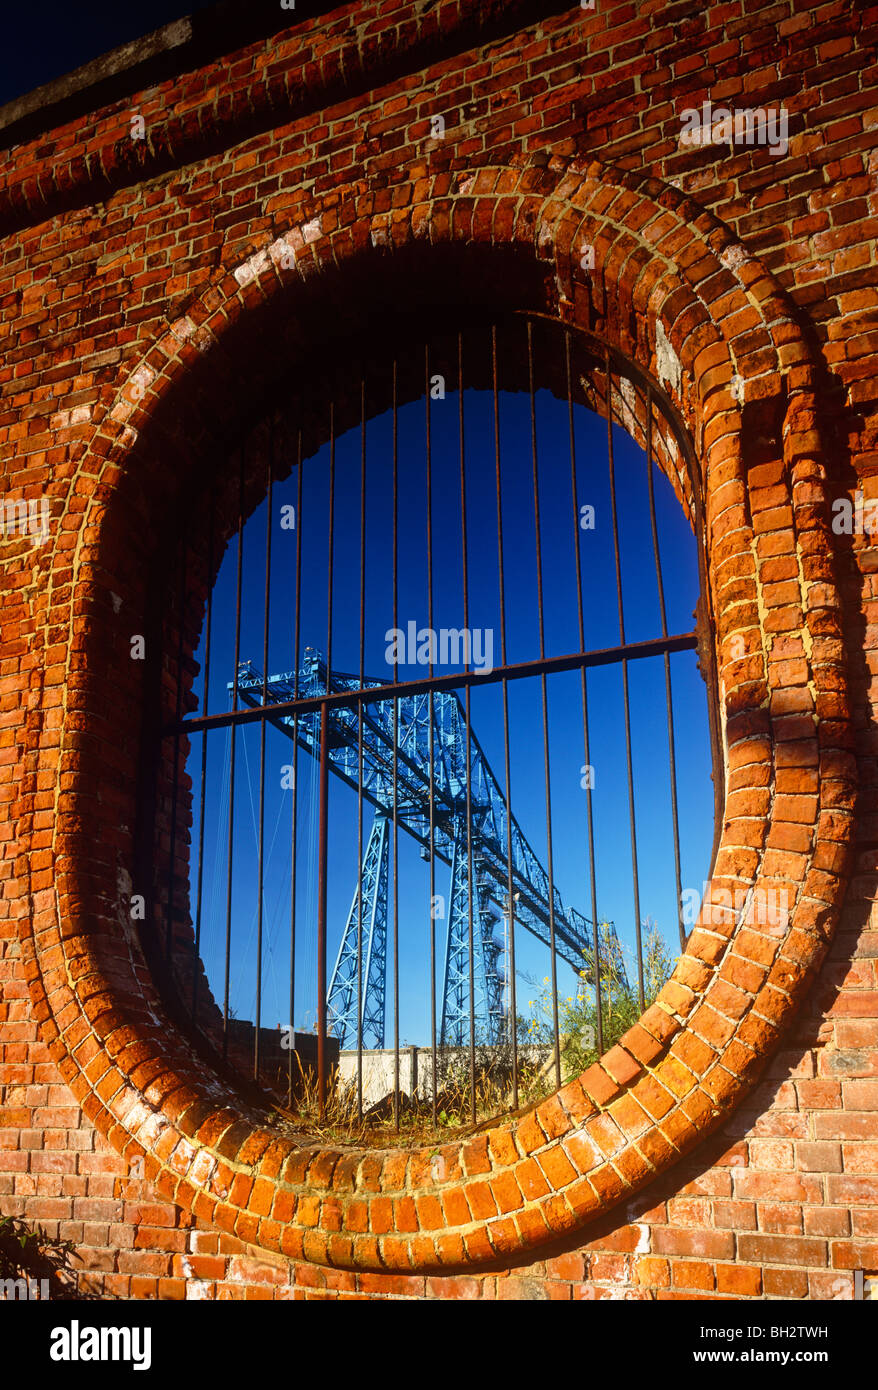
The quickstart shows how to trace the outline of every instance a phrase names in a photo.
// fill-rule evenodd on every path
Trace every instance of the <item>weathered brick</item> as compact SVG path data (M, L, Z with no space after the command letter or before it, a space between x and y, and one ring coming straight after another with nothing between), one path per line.
M58 528L45 548L5 539L0 614L0 1084L0 1208L68 1231L95 1292L114 1298L580 1297L849 1297L856 1259L875 1259L878 960L877 766L878 570L875 535L832 531L833 501L877 496L872 176L862 142L876 76L866 28L815 29L805 0L767 30L757 14L711 13L680 42L679 21L658 6L534 17L526 6L443 0L426 8L393 1L367 20L279 15L278 32L175 70L131 98L150 136L134 149L127 117L97 88L80 99L81 115L48 104L33 115L36 133L9 131L0 185L3 221L0 449L3 495L50 493ZM416 315L469 302L470 280L505 309L549 301L661 380L698 442L729 774L715 874L720 883L790 888L794 924L738 919L713 890L672 982L587 1074L499 1131L381 1153L295 1143L244 1118L239 1099L158 1017L148 970L120 925L119 883L132 876L145 684L125 645L151 604L174 627L172 552L179 529L200 544L199 486L219 483L217 550L233 535L237 492L216 442L238 440L266 381L302 377L299 361L270 355L310 297L325 322L353 307L373 263L384 267L376 324L399 298ZM812 96L806 132L778 159L759 146L687 148L667 83L685 76L692 105L723 92L767 102L765 74L782 67ZM192 905L183 906L193 807L185 801L176 862L156 870L181 885L172 924L181 958L194 959ZM178 643L165 631L154 668L162 718L172 716ZM541 1265L543 1236L570 1236L602 1204L600 1235ZM618 417L643 441L644 399L622 382ZM157 780L161 844L170 844L167 739ZM600 252L593 273L580 275L573 233L584 224ZM261 501L265 478L249 454L247 508ZM193 576L185 626L201 622L203 580ZM445 272L437 244L455 242L461 265ZM441 107L449 128L435 140L429 118ZM780 1041L759 1088L745 1090ZM183 657L194 679L194 636Z

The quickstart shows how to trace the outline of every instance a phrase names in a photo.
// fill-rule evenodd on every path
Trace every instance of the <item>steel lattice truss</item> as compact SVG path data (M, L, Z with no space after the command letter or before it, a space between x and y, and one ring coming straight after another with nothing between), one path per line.
M342 1048L356 1045L358 983L361 979L362 1046L384 1047L388 866L388 823L394 816L394 744L396 748L396 822L421 844L424 857L429 859L431 790L433 807L433 853L451 867L441 1011L441 1045L469 1042L471 976L478 1040L493 1044L507 1039L510 1023L504 1009L505 978L497 963L505 944L493 932L507 908L510 866L514 922L550 946L553 926L556 954L593 979L593 925L574 909L565 906L556 887L551 897L548 875L514 818L507 816L505 796L471 728L469 734L469 832L467 824L467 733L464 709L455 691L440 690L362 703L362 766L360 770L358 702L329 704L328 765L333 772L375 807L375 818L362 863L362 933L360 929L360 882L355 890L327 995L328 1011ZM302 670L264 678L248 661L239 667L237 685L240 700L253 709L265 703L268 720L317 759L320 754L320 713L270 714L271 705L381 687L387 683L330 671L319 652L307 648ZM601 959L622 960L614 925L605 922L598 931ZM475 963L470 962L470 912ZM362 952L362 977L358 968L358 944Z

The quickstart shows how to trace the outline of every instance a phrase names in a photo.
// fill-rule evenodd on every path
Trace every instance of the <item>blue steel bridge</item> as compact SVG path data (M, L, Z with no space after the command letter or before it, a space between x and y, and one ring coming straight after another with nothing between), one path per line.
M507 947L501 933L508 908L510 881L514 923L551 947L553 930L556 955L593 980L594 925L575 909L566 906L514 817L507 813L506 797L471 727L467 738L465 710L455 690L377 698L362 705L362 767L360 771L360 718L357 700L328 703L328 768L375 809L327 995L328 1018L342 1049L357 1046L358 978L362 978L361 1006L362 1047L385 1047L389 853L393 818L421 846L422 857L429 861L431 850L450 870L441 999L440 1045L464 1045L470 1039L470 911L472 915L475 1028L477 1039L493 1046L509 1040L512 1023L505 1004L507 978L500 958ZM249 661L238 666L238 699L251 708L387 686L387 682L329 671L320 652L307 647L301 670L264 678ZM267 720L305 751L320 759L320 710L268 715ZM602 923L597 931L600 959L622 959L614 924ZM469 752L469 834L467 811L467 748ZM396 793L394 798L394 745L396 749Z

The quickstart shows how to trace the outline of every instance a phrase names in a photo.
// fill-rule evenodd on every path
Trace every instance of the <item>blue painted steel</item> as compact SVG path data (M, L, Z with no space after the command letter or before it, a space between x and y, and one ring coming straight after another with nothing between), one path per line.
M433 853L451 867L440 1040L443 1045L469 1042L469 962L470 861L476 890L472 898L477 1042L498 1042L507 1038L511 1022L504 1011L505 980L498 959L503 947L493 934L498 919L505 913L508 883L507 850L510 845L515 923L550 945L550 901L548 876L515 819L506 815L505 797L474 733L470 731L470 834L468 843L465 811L467 786L465 714L456 692L433 692ZM377 699L363 709L362 794L376 809L376 821L363 859L363 885L369 923L363 1009L364 1046L367 1018L373 1045L384 1046L384 980L386 969L387 819L393 817L394 699ZM430 853L430 695L397 696L397 822ZM342 1047L356 1044L357 898L355 894L328 992L328 1003ZM332 670L328 682L323 656L307 647L301 671L269 676L264 693L269 704L361 689L358 677ZM355 703L329 706L329 769L355 790L359 789L358 714ZM593 926L582 914L566 906L554 888L555 954L592 978ZM269 716L270 722L314 756L319 757L320 714ZM239 665L237 685L241 701L252 708L263 704L263 676L248 662ZM602 923L598 933L602 959L622 957L613 923ZM382 687L386 681L366 679L362 688Z
M361 1012L363 1047L383 1048L385 1031L386 952L389 838L387 816L377 811L362 862L362 894L364 906L362 935L359 930L360 908L360 882L356 888L326 997L332 1034L337 1037L341 1048L357 1047L358 945L363 951Z
M466 1045L470 1040L470 974L469 965L470 861L465 822L463 817L455 827L443 984L440 1040L443 1045ZM503 913L491 898L498 890L484 874L482 856L475 854L472 861L475 892L472 896L473 940L477 963L474 981L476 1042L495 1045L508 1040L508 1021L504 1001L506 978L498 965L505 943L494 936L495 928Z

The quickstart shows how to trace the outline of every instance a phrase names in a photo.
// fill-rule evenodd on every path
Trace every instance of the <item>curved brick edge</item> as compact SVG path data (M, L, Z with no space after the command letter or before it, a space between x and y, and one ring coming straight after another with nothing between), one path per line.
M235 1095L205 1073L161 1018L142 959L88 873L88 851L74 830L87 776L58 792L54 853L59 866L57 889L32 892L33 919L20 922L27 972L40 1030L72 1091L113 1146L128 1157L144 1155L144 1173L164 1195L211 1223L265 1249L342 1268L438 1270L508 1257L577 1228L663 1171L723 1119L746 1092L806 993L811 974L823 956L844 884L854 785L853 761L848 752L842 645L813 388L814 366L777 283L715 220L671 189L606 169L560 164L415 180L407 191L339 192L309 219L220 279L143 359L95 423L86 466L109 484L119 477L128 450L168 391L182 389L192 356L221 341L225 325L284 285L377 245L402 246L414 238L522 244L556 269L557 312L572 322L590 322L666 381L695 436L704 467L728 777L723 835L706 904L723 888L755 890L798 885L789 923L746 922L747 912L707 905L677 968L656 1002L600 1062L530 1113L467 1141L419 1151L303 1150L248 1120ZM102 524L113 510L106 487L78 536L70 634L78 631ZM743 456L742 413L764 423L758 460ZM583 234L599 249L593 284L580 271L576 249ZM76 691L64 719L77 728ZM287 247L296 254L293 270L280 267ZM669 342L656 353L656 321Z
M0 169L0 227L5 235L58 214L61 209L104 202L121 188L159 177L186 164L209 158L219 144L226 149L324 108L332 99L346 101L395 81L402 65L416 72L453 45L478 46L547 18L546 0L434 0L430 6L401 8L393 24L391 44L375 35L376 22L348 13L330 16L290 18L290 26L249 42L235 53L235 80L223 83L221 96L206 86L199 66L149 86L138 103L148 133L142 141L131 141L129 104L115 101L92 114L93 135L86 149L80 141L81 129L75 120L55 129L58 146L48 167L43 166L42 133L25 139ZM548 13L565 8L556 0Z

